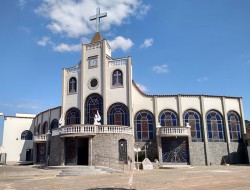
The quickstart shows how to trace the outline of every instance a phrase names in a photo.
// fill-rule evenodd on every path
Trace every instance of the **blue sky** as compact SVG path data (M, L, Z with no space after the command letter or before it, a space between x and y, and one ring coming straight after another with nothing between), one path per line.
M1 56L0 60L1 70L0 79L1 83L0 100L0 111L7 115L15 115L15 113L32 113L36 114L49 108L61 105L61 83L62 69L76 65L81 58L80 44L89 42L95 33L95 22L89 22L89 16L95 15L96 7L100 7L102 12L107 12L108 16L101 20L101 35L108 40L112 48L112 57L116 58L121 57L132 56L133 66L133 79L147 94L199 94L237 96L243 97L245 119L250 120L250 91L249 87L250 79L250 0L164 0L152 1L128 0L76 0L72 1L58 0L2 0L0 4L0 48ZM0 119L0 130L3 125L2 117Z

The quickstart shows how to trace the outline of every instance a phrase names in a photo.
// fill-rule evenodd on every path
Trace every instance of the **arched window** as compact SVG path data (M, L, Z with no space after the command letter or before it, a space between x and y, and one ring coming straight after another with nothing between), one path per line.
M52 120L51 125L51 129L55 129L59 127L58 126L59 124L57 119L53 119L55 120Z
M194 142L198 141L202 141L202 137L201 124L200 114L197 111L193 110L188 110L184 112L183 116L184 124L189 123L189 124L191 127L191 133L192 141Z
M119 86L123 86L123 74L121 70L117 69L118 70L114 70L112 74L112 86L116 86L114 87Z
M141 110L143 111L139 111L135 116L135 121L134 119L135 125L136 135L136 139L139 140L143 141L152 140L154 139L154 131L155 127L154 116L151 112L146 110Z
M40 134L41 132L41 126L40 123L37 127L37 129L36 134Z
M27 130L26 130L22 132L21 136L21 140L32 140L33 136L31 131Z
M77 92L77 81L75 77L71 77L73 78L70 78L69 83L69 93L73 93Z
M97 94L92 94L88 96L85 103L85 124L94 124L94 119L95 115L97 112L98 111L101 117L101 122L103 125L103 99L101 95Z
M48 131L48 123L49 122L45 121L42 128L42 134L46 134Z
M65 120L65 124L67 125L80 124L80 113L79 109L75 108L73 108L69 109L66 113Z
M111 105L109 109L108 110L108 124L111 125L118 125L129 126L129 112L127 106L121 103L117 103L112 105Z
M221 115L218 111L212 110L208 112L206 116L207 126L207 131L208 141L211 142L224 142L225 140L224 133L224 129L223 120Z
M159 117L159 121L161 126L167 127L171 127L178 126L178 122L177 115L174 111L170 110L164 110L160 112Z
M232 111L230 112L229 112L227 116L228 118L228 122L230 137L230 139L232 142L236 142L240 140L241 138L241 124L240 119L237 113Z

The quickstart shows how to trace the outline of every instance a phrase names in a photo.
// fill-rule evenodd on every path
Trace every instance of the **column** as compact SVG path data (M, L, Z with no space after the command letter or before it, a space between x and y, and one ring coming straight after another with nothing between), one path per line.
M177 97L178 112L179 126L184 126L183 123L182 112L182 108L181 97L179 94Z
M208 141L207 134L207 130L206 126L207 126L206 122L206 118L204 106L204 96L200 96L200 100L201 116L202 128L203 134L204 144L205 160L206 163L204 164L209 165L210 162L209 153Z
M231 162L230 154L231 150L230 152L230 138L229 129L227 115L226 108L225 97L223 97L221 98L222 102L223 117L224 131L225 137L224 137L227 144L227 148L229 159Z

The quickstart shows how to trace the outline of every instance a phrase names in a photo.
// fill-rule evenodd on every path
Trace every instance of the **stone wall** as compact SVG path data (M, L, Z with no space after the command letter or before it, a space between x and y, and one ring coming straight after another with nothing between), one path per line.
M208 142L208 154L209 160L208 158L209 165L219 165L224 164L223 157L226 158L228 154L227 147L227 143L223 142Z
M190 142L190 147L189 145L190 151L190 164L193 165L206 165L205 155L204 142Z
M229 146L230 148L230 152L229 156L230 164L244 164L248 162L247 156L247 152L246 147L244 143L232 142L231 142Z
M134 163L134 150L133 152L134 144L134 139L132 135L124 134L99 134L95 136L94 135L92 142L92 154L93 164L95 164L98 160L100 165L100 160L104 161L103 162L102 165L106 165L109 161L108 157L112 159L110 159L111 162L115 162L119 160L119 145L118 141L124 138L127 142L127 150L128 160L128 164L133 163ZM105 159L104 157L106 157L106 161Z
M53 166L58 165L63 165L64 163L64 138L62 138L59 136L55 136L51 137L50 154L50 156L49 165Z

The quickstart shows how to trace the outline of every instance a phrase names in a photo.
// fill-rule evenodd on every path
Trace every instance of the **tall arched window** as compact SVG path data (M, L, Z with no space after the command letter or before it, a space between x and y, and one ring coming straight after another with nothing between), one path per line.
M21 136L21 140L32 140L33 136L31 131L27 130L26 130L22 132Z
M71 77L73 78L70 78L69 83L69 93L73 93L77 92L77 81L75 77Z
M159 117L159 121L161 126L167 127L171 127L178 126L178 122L177 115L174 111L170 110L164 110L160 112Z
M75 108L73 108L69 109L66 113L65 118L65 124L67 125L80 124L80 113L79 109Z
M108 110L108 124L111 125L118 125L129 126L129 112L127 106L121 103L117 103L112 105L111 105L109 109Z
M241 138L241 124L240 119L237 113L233 111L230 111L227 115L228 119L228 123L230 136L230 139L232 142L236 142L240 140Z
M222 116L218 111L212 110L208 112L206 116L207 126L207 131L208 141L213 142L223 142L225 141L224 132L224 128Z
M98 111L101 117L101 122L103 125L103 99L101 95L95 93L88 96L85 103L85 124L94 124L94 119L95 115L97 112Z
M123 86L123 74L121 70L117 69L118 70L114 70L112 74L112 86L116 86L114 87L119 86Z
M40 134L41 132L41 126L42 125L38 124L36 134Z
M189 123L189 124L191 127L191 133L192 141L194 142L198 141L202 141L202 137L201 124L200 114L197 111L193 110L188 110L184 112L183 116L184 124Z
M52 120L51 125L51 129L55 129L59 127L58 126L59 124L57 119L53 119L55 120Z
M48 123L49 122L45 121L42 128L42 134L46 134L48 131Z
M143 141L152 140L154 139L154 131L155 127L154 116L151 112L146 110L144 110L137 112L137 113L134 120L136 133L136 139L139 140Z

